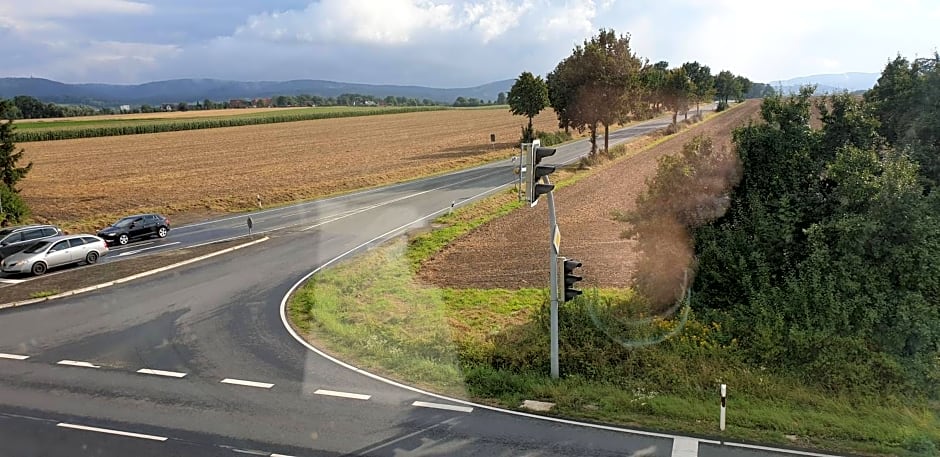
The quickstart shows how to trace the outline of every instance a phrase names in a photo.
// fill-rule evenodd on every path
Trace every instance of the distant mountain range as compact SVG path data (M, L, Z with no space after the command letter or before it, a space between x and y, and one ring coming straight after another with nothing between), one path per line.
M817 85L817 94L824 93L835 93L845 91L853 92L872 88L880 76L880 73L869 73L849 72L851 73L831 74L823 74L792 78L787 80L773 81L769 83L775 90L781 90L785 94L797 92L801 86L813 84Z
M8 78L0 78L0 98L11 98L18 95L29 95L46 102L69 104L86 104L94 106L107 106L172 103L201 101L207 99L218 102L234 99L263 98L281 95L297 95L304 94L333 97L346 93L353 93L378 97L395 96L420 99L430 99L436 102L452 103L458 97L475 98L483 100L496 100L500 92L508 92L515 80L509 79L467 88L436 88L413 86L356 84L321 80L264 81L253 82L206 79L183 79L160 81L131 85L105 84L69 84L41 78Z

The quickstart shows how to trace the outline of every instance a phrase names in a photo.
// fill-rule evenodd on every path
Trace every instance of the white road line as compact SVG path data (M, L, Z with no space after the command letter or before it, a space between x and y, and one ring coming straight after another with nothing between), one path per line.
M695 439L684 437L677 437L673 439L673 444L671 457L698 457L698 450L699 442Z
M437 403L426 402L420 401L416 401L411 404L417 407L421 407L438 409L455 411L469 413L473 411L472 407L453 405Z
M124 246L119 245L108 249L111 251L121 251L151 245L155 243L155 241L149 241L149 242L133 244L123 245Z
M231 449L231 451L238 453L251 455L255 455L267 457L269 456L269 452L247 449L229 448Z
M273 453L269 455L271 456L269 457L294 457L292 456L281 454Z
M222 383L237 385L269 389L273 387L275 384L259 382L242 380L230 378L226 378L220 381Z
M4 359L21 360L25 360L29 358L31 356L20 355L14 354L0 353L0 358Z
M186 376L186 373L169 371L149 369L144 368L136 371L137 373L161 376L177 378L182 378Z
M56 363L62 365L89 368L100 368L100 366L92 364L88 362L80 361L66 360L62 360Z
M55 425L59 427L82 430L115 435L158 441L167 441L167 437L143 434L110 429L109 429L79 425L61 422Z
M360 394L328 390L323 389L319 389L314 392L314 394L346 398L362 400L369 400L371 397L371 395Z
M134 251L122 252L114 257L119 257L137 254L145 251L167 247L179 244L182 242L173 242L171 243L163 244L135 250Z
M21 279L21 280L5 278L0 278L0 282L10 284L18 284L24 282L29 280L27 279Z

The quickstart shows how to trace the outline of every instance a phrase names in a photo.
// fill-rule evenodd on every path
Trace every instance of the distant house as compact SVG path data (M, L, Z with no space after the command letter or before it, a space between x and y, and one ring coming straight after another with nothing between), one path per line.
M367 100L363 102L363 105L368 106L375 106L378 104L374 101L370 100Z
M171 104L167 104L165 103L161 105L161 110L169 112L170 111L174 111L175 107L175 105Z
M247 107L247 103L243 100L239 99L231 99L228 103L229 108L243 108Z
M252 100L252 106L258 108L267 108L273 106L273 102L271 98L260 98Z
M130 105L120 105L119 109L121 113L127 113L131 112L131 108Z

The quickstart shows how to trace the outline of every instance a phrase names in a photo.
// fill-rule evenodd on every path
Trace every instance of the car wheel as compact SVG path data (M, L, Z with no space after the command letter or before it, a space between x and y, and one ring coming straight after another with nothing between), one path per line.
M118 244L123 245L124 245L128 244L129 240L130 240L128 235L126 234L121 234L118 238Z
M168 231L167 227L159 227L157 234L159 238L164 238L168 235Z
M43 275L47 270L47 265L43 262L36 262L32 267L31 271L33 275L38 276Z
M93 251L91 252L90 252L86 255L85 262L90 265L96 263L99 257L99 253Z

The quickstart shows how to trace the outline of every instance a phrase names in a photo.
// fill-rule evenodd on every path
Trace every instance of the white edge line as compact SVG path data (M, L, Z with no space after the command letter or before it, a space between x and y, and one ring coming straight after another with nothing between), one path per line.
M121 257L126 256L133 255L150 250L181 244L180 241L175 242L146 247L140 249L128 251L123 251L118 253L113 257Z
M455 411L469 413L473 411L473 408L468 406L451 405L445 404L419 401L412 402L412 406L438 409Z
M27 359L31 357L29 356L21 355L4 353L0 353L0 359L22 360L26 360Z
M118 284L156 274L197 262L269 240L271 238L266 237L236 246L228 248L159 268L112 281L83 288L73 290L41 298L8 303L0 305L0 310L38 303L79 294L86 292L102 289Z
M160 370L143 368L138 370L137 369L137 373L144 374L162 376L166 377L181 378L185 377L188 373Z
M143 434L110 429L100 428L61 422L55 425L58 427L82 430L117 435L130 437L157 441L167 441L167 437Z
M353 399L364 400L369 400L371 397L371 395L351 393L347 392L336 391L321 389L319 389L314 392L314 394L321 395L337 397Z
M450 209L445 208L428 215L378 236L353 248L326 262L298 280L286 293L282 299L280 307L280 315L282 324L289 334L299 343L318 355L340 366L367 377L386 384L423 395L476 408L517 416L563 424L644 436L672 439L689 437L684 436L589 423L511 410L482 404L438 394L385 378L342 361L318 349L299 336L287 321L286 310L287 302L294 292L311 277L330 265L355 252L379 240L404 229L420 221L425 220ZM834 455L805 453L805 451L798 451L780 448L766 448L779 452L818 457L839 457ZM742 447L748 447L752 445L706 439L695 438L701 443L715 444ZM485 194L500 190L506 186L517 181L511 182L484 192L465 201L469 202Z
M269 457L294 457L292 456L281 454L273 453L269 455L271 456Z
M88 368L96 368L94 369L100 368L100 366L88 362L82 361L65 360L61 360L56 363L60 365L79 367Z
M220 381L222 383L245 386L261 388L268 389L272 388L275 384L252 381L243 380L231 378L226 378Z

